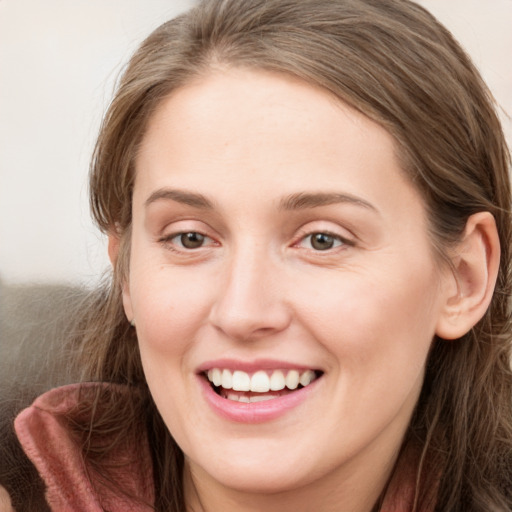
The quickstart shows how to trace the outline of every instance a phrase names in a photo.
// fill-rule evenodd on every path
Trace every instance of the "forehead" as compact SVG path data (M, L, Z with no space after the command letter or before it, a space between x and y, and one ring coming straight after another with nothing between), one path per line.
M213 190L219 182L243 187L245 193L273 195L300 192L302 188L327 190L343 188L343 192L375 199L388 193L390 189L406 185L393 138L384 128L323 90L286 75L242 69L231 69L201 77L176 91L162 102L150 120L136 162L136 195L148 197L158 185Z

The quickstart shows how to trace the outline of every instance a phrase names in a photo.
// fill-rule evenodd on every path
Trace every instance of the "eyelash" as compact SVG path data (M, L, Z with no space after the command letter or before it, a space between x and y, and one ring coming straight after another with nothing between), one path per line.
M355 244L353 241L334 233L327 230L319 230L306 233L301 236L295 246L301 246L305 241L309 239L309 245L311 246L306 248L306 249L316 253L328 253L337 250L341 249L345 246L354 246ZM335 242L334 243L338 242L337 245L332 246L325 249L315 249L313 246L313 236L321 235L331 239Z
M308 238L310 247L303 247L315 253L327 253L345 246L355 246L354 242L343 237L335 233L328 231L315 231L302 234L298 241L293 245L296 247L301 247ZM196 237L202 238L202 242L209 240L215 242L212 238L198 231L184 231L180 232L174 233L165 236L159 239L159 242L163 244L171 250L178 252L186 252L193 251L205 247L204 243L202 243L196 247L186 247L183 243L183 237L189 235L193 235ZM332 240L334 245L323 249L314 248L313 236L322 236ZM172 241L179 238L180 242L174 242Z
M163 244L167 248L173 251L182 253L183 252L193 251L204 247L203 243L200 246L192 248L186 247L183 244L183 240L181 240L181 243L173 242L174 239L181 238L187 235L198 235L203 238L203 241L209 240L213 242L215 241L212 238L205 234L198 231L183 231L179 232L173 233L166 235L159 239L159 242Z

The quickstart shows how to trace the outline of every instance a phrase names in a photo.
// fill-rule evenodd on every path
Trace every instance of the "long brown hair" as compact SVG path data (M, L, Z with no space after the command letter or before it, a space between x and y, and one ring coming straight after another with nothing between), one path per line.
M245 67L289 74L323 88L386 128L394 136L405 172L423 196L430 222L432 243L441 257L459 238L470 215L484 210L494 214L501 242L501 262L496 290L486 316L466 335L455 341L433 340L422 393L404 443L420 446L421 460L418 466L415 510L421 510L432 486L438 485L436 509L444 511L512 511L512 378L510 366L511 339L511 222L510 158L491 95L473 64L448 31L421 7L407 0L208 0L181 16L162 25L150 35L130 61L103 123L92 162L90 185L92 212L97 223L104 232L116 231L121 239L121 249L112 280L102 291L81 321L83 378L128 384L142 389L154 461L157 510L184 510L181 475L184 459L153 405L144 379L134 330L124 316L121 299L121 285L129 269L132 194L134 181L134 160L149 119L165 97L197 77L223 67ZM124 419L114 406L111 411L121 433L140 419L137 407L123 409Z

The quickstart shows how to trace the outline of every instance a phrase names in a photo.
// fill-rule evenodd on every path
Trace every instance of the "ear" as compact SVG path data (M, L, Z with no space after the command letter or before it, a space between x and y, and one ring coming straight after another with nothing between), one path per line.
M115 230L110 230L108 233L108 255L113 269L115 269L119 253L120 245L120 236Z
M494 217L488 212L481 212L471 216L467 222L463 237L454 252L452 259L453 266L451 274L446 276L447 281L446 292L446 301L437 325L436 334L443 339L455 339L459 338L471 330L484 315L488 308L492 298L499 268L500 256L500 244Z
M116 271L119 255L121 243L121 237L117 231L111 230L108 234L108 255L113 269ZM134 325L134 316L130 292L128 279L125 277L121 280L123 305L127 319Z

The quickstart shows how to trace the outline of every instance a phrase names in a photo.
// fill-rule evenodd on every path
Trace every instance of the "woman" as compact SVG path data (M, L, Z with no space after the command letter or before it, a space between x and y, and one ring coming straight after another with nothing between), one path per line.
M489 92L471 63L449 33L418 5L404 0L355 1L224 0L207 2L156 30L132 58L105 119L96 148L91 173L91 199L94 218L108 237L114 282L88 306L78 325L84 381L102 382L58 389L46 394L17 418L18 439L47 485L46 498L52 510L236 510L465 511L512 510L510 260L511 221L509 156Z

